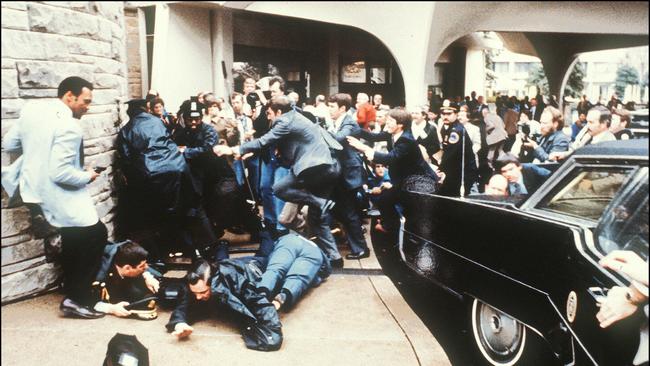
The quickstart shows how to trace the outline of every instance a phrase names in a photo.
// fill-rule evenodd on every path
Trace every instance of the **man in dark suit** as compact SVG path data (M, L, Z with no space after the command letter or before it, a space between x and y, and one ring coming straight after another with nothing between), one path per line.
M534 164L521 164L516 155L509 153L505 153L495 161L495 171L500 172L508 181L508 193L511 195L526 195L531 194L540 187L542 183L546 180L551 173L548 169L542 168Z
M186 285L179 290L177 304L166 326L167 331L179 339L187 339L193 332L193 328L190 324L208 315L219 314L224 314L224 309L231 310L227 314L236 320L247 348L263 351L274 351L280 348L283 340L282 331L282 325L275 307L266 298L263 292L258 292L254 284L260 279L261 275L260 263L253 259L232 259L213 263L203 260L196 262L188 272L186 276Z
M542 113L545 107L541 95L539 95L530 100L530 112L532 119L539 122L541 118Z
M217 156L234 154L237 158L260 151L266 147L275 144L281 165L291 168L289 174L280 180L275 182L273 186L273 193L284 201L304 204L319 210L323 218L335 204L328 198L339 174L340 169L336 160L332 158L329 147L318 129L320 127L292 109L289 98L285 96L277 96L272 99L266 112L269 119L272 123L271 128L266 134L257 139L247 142L240 146L230 147L222 145L217 145L212 149Z
M357 205L357 193L365 181L365 172L361 158L356 150L349 146L346 137L358 135L361 128L347 112L350 108L352 100L350 94L339 93L329 97L328 105L330 114L334 124L330 131L334 137L344 148L339 154L338 158L341 166L341 179L334 189L333 195L336 205L333 212L335 216L344 226L352 253L345 257L352 260L369 257L369 252L362 229L362 224Z
M421 175L428 176L437 182L437 176L424 159L417 143L410 132L411 115L403 109L392 109L386 119L386 132L372 133L363 130L359 136L370 141L382 141L388 139L393 141L392 149L388 153L376 152L373 148L361 143L357 138L350 136L346 137L350 146L363 153L369 161L389 166L393 187L386 191L386 199L378 205L382 216L382 225L386 232L396 233L399 227L399 215L395 207L398 202L399 193L406 178L413 175Z

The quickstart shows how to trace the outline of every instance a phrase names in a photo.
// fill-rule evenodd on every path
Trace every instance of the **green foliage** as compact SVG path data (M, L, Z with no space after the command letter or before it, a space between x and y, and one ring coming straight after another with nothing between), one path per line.
M565 86L564 93L565 97L569 96L575 98L579 98L582 93L584 89L584 84L583 80L586 76L586 72L585 67L583 63L577 62L574 67L571 73Z
M549 95L549 87L547 78L544 71L541 62L532 66L529 72L529 76L527 80L527 86L536 86L541 94L545 95Z
M485 80L488 85L492 85L496 79L496 75L494 71L494 63L493 58L498 54L496 50L489 49L484 50L485 72Z
M564 93L565 97L570 96L576 98L580 96L584 89L584 84L583 80L586 75L585 67L583 63L577 62L572 71L565 86ZM546 95L550 95L548 81L541 63L534 65L530 70L527 82L527 86L537 86L541 94Z
M625 88L629 85L636 85L640 83L638 71L634 68L628 65L624 64L619 66L616 73L615 88L617 94L619 98L624 98Z

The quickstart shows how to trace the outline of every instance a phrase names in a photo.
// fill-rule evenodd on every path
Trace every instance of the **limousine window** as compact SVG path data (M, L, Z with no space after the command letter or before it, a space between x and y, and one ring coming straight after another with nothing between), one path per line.
M556 213L565 214L594 221L598 221L606 208L620 189L623 183L631 173L633 169L617 168L603 168L581 167L574 170L545 198L539 203L538 208Z
M597 246L605 255L614 250L632 250L647 260L649 245L649 226L648 221L649 217L648 176L648 168L644 167L635 175L605 213L597 229Z

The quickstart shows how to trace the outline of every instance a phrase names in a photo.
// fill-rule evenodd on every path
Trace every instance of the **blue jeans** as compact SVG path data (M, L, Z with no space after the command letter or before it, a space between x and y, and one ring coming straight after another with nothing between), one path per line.
M254 156L246 160L246 165L248 169L248 175L250 187L253 192L256 200L260 198L259 185L260 187L260 160L261 160L259 156Z
M277 166L277 161L272 157L267 163L260 157L260 176L259 191L262 203L265 221L266 221L270 229L275 229L277 225L277 217L275 207L275 203L272 188L274 182L275 170Z
M235 160L233 163L233 169L235 173L237 185L241 187L242 186L244 185L245 179L245 175L244 164L242 160Z
M281 289L285 289L291 293L291 298L294 305L307 289L313 284L319 282L317 277L324 260L322 252L315 244L296 234L291 233L283 236L276 242L275 247L268 260L266 270L257 284L258 288L262 287L270 290L272 295L277 294Z

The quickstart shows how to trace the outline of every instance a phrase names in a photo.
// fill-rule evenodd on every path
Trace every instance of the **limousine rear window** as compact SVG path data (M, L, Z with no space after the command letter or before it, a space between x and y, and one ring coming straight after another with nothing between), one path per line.
M608 205L616 195L625 181L633 170L628 168L580 167L575 169L542 200L537 207L542 210L568 215L597 222Z
M643 167L634 176L621 193L612 203L603 216L596 230L597 246L604 256L614 250L632 250L647 260L649 247L649 204L648 167Z

